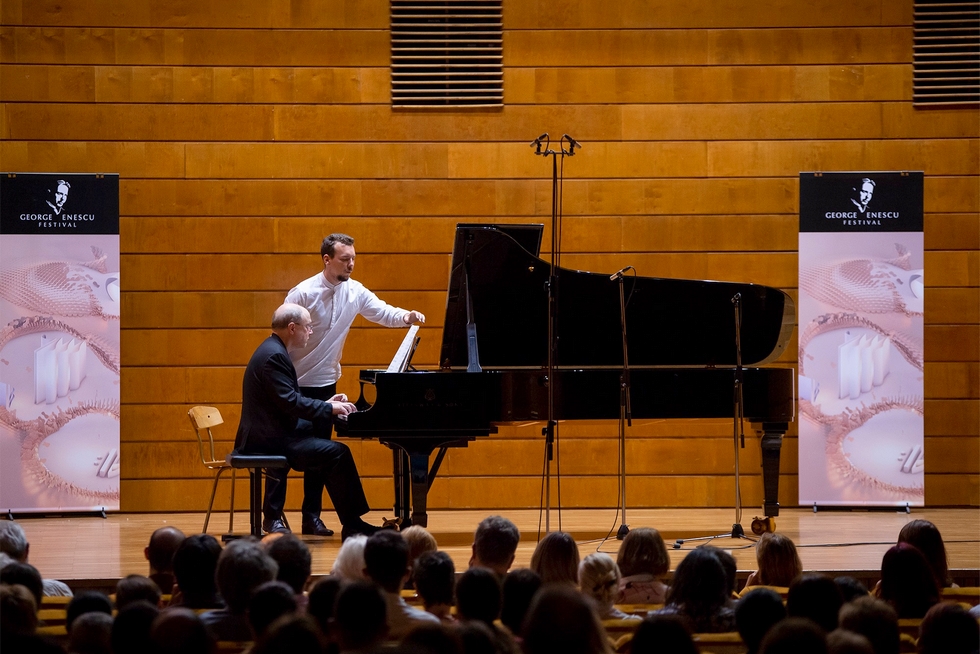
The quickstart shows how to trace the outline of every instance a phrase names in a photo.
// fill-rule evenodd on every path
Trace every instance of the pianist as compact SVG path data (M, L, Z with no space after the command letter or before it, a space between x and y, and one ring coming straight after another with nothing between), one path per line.
M308 310L312 319L312 333L307 347L293 350L290 355L296 370L302 394L307 397L326 401L336 393L336 384L341 375L340 360L345 340L357 315L387 327L404 327L416 322L425 323L425 317L421 312L402 309L385 303L359 282L351 279L355 261L354 239L347 234L335 233L323 239L320 251L324 270L294 286L286 296L285 302L301 305ZM323 488L317 483L304 481L305 500L312 509L316 507ZM304 524L302 534L323 535L326 528ZM331 438L332 422L327 421L316 426L324 438Z
M350 449L344 444L320 437L313 425L328 423L335 416L345 416L356 409L343 395L335 395L324 401L303 396L289 354L306 346L313 328L310 314L304 307L285 303L274 312L272 323L272 333L255 351L246 368L243 382L242 413L235 444L236 449L246 453L285 455L291 467L304 472L304 499L302 507L303 532L333 535L320 519L322 489L326 488L343 526L343 538L358 533L370 534L378 530L360 517L370 511ZM277 475L268 475L263 510L263 529L267 532L288 532L281 519L286 493L286 470L279 470Z

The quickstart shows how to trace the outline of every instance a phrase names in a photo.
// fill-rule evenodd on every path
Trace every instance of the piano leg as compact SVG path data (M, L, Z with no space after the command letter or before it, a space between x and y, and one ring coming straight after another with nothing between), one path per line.
M429 453L416 453L409 454L412 502L412 513L411 518L412 524L427 527L427 495L429 488L429 472L428 467Z
M395 517L401 519L401 527L406 528L411 525L409 514L411 495L410 497L411 481L408 454L400 448L392 445L394 480L394 511Z
M780 453L783 436L789 427L787 422L768 422L762 424L763 432L761 440L764 498L764 512L766 516L774 517L779 515L778 488L779 482Z

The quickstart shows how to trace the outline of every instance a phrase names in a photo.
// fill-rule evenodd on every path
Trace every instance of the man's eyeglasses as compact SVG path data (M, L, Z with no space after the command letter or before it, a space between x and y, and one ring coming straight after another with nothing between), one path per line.
M313 332L312 323L304 325L297 323L291 323L305 329L307 333L312 334Z

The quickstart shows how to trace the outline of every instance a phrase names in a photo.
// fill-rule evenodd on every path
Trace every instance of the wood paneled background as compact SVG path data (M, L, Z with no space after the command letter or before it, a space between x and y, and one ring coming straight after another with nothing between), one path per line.
M633 264L640 275L757 282L797 293L798 172L808 170L925 170L926 316L926 503L932 506L980 505L980 187L978 183L980 117L976 108L918 109L911 107L912 0L787 0L507 1L504 7L505 106L498 110L393 111L389 105L389 9L386 0L3 0L0 36L0 170L120 173L123 300L122 341L122 508L126 511L202 511L210 489L185 412L193 404L215 404L225 417L224 445L229 447L238 423L243 365L267 331L271 313L293 284L319 271L319 239L336 230L357 238L357 278L392 303L427 313L418 364L436 365L455 222L550 222L550 161L533 155L528 143L541 132L572 134L586 146L565 164L563 266L604 272ZM628 435L629 506L734 506L733 455L728 421L637 421ZM538 506L544 453L539 425L521 425L449 454L430 496L430 507L505 509ZM617 507L617 424L569 422L560 429L561 504L570 507ZM347 343L341 390L356 396L357 369L386 364L402 334L358 320ZM391 507L390 452L375 442L351 442L373 508ZM762 504L759 445L751 441L741 454L743 500L748 510ZM798 503L796 426L784 441L779 495L784 507ZM299 474L290 481L289 507L298 508L302 493ZM778 364L793 367L797 350L791 345Z

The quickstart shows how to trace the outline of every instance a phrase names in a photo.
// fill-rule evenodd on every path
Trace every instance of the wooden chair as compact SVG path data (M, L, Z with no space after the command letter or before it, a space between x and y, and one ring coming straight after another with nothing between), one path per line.
M747 649L738 632L725 632L721 633L697 633L691 636L701 652L715 654L744 654Z
M980 587L959 587L955 588L944 588L942 592L942 599L945 601L953 601L968 604L972 607L980 604Z
M194 406L187 412L199 444L199 451L203 465L208 469L215 472L211 495L202 532L206 534L219 479L224 471L231 470L231 490L228 534L233 533L235 485L236 469L224 459L217 459L215 455L215 446L212 428L224 423L218 408L205 406Z

